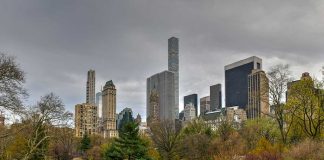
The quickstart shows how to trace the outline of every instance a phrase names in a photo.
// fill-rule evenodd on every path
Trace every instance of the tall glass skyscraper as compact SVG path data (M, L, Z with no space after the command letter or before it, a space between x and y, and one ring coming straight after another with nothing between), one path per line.
M248 75L252 73L252 70L257 69L262 69L262 59L255 56L253 56L248 58L225 66L225 95L226 107L238 106L241 108L246 109L246 108L248 104Z
M176 117L178 120L179 116L178 117L179 113L179 39L175 37L172 37L168 39L168 70L173 72L175 73L174 75L175 99L175 108L174 112L176 113Z

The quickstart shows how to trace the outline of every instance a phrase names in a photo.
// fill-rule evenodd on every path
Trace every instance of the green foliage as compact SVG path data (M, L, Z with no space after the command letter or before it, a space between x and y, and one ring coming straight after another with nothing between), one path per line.
M104 153L104 158L107 160L121 160L126 159L130 160L141 159L150 159L147 154L148 150L148 145L144 140L140 138L138 124L137 124L133 122L128 122L130 123L125 124L123 128L121 130L119 136L112 144Z
M91 141L89 136L86 134L85 133L81 141L81 144L80 149L82 153L83 151L83 153L89 149L90 149L91 145Z
M245 140L247 145L248 149L254 149L261 138L265 138L265 139L273 144L274 143L280 143L280 131L279 131L277 123L272 119L268 118L261 118L257 119L251 120L246 121L241 130L240 133Z
M291 88L289 92L288 105L294 112L289 113L287 114L291 114L293 122L298 126L297 128L301 129L304 133L306 135L311 138L315 139L320 137L322 131L321 130L322 125L324 125L324 109L323 104L324 96L322 88L316 88L321 85L317 85L311 77L304 77L299 81L294 83Z
M183 136L199 134L204 134L210 137L211 137L213 133L212 132L211 128L207 126L205 122L202 119L198 118L199 119L195 119L189 122L188 123L185 128L183 128L181 132L182 132L181 135Z

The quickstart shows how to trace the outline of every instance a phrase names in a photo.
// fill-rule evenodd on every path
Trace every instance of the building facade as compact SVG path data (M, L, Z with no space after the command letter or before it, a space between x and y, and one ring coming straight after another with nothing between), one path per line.
M121 129L124 122L121 121L129 122L134 120L133 117L133 113L131 108L124 108L117 116L117 130L120 130Z
M198 101L197 103L198 95L196 94L192 94L190 95L184 96L184 107L189 104L191 104L189 103L193 104L194 107L196 112L195 115L196 116L198 116Z
M253 119L263 117L269 115L270 111L269 102L269 81L264 71L259 69L255 69L257 70L252 70L252 72L248 77L248 101L247 116L249 119Z
M215 84L217 85L210 86L210 110L213 111L218 110L222 108L222 94L221 89L222 91L221 84Z
M262 69L262 59L255 56L252 56L252 57L233 63L229 65L225 66L225 97L226 107L235 106L239 106L239 108L246 109L248 104L248 75L251 74L252 70L255 69Z
M168 71L163 71L163 72L156 74L152 76L147 79L147 120L148 122L153 119L158 120L174 120L177 118L178 114L178 108L175 103L174 78L174 72Z
M103 134L104 138L110 138L117 137L118 135L116 124L116 90L115 85L114 85L112 80L108 81L107 81L103 89L102 94L102 112L103 130Z
M184 121L190 121L194 119L195 117L196 119L196 111L194 105L191 103L190 103L186 105L184 109Z
M90 70L88 71L87 80L86 96L86 103L93 105L95 105L95 72L94 70Z
M210 111L210 96L208 96L200 98L200 115L204 115L203 114Z
M241 123L247 120L247 115L245 110L240 108L238 107L240 106L235 106L231 107L226 107L226 119L230 122L232 123L234 128L239 128Z
M78 137L82 137L86 134L88 135L97 134L98 132L98 111L97 106L85 103L81 104L77 104L75 107L75 126L76 136Z
M101 92L97 92L96 95L96 102L95 100L96 105L98 108L98 115L100 119L102 116L102 93Z
M179 116L178 118L179 110L179 39L175 37L172 37L168 39L168 70L172 72L174 72L174 86L175 106L174 111L176 115L175 115L178 120Z

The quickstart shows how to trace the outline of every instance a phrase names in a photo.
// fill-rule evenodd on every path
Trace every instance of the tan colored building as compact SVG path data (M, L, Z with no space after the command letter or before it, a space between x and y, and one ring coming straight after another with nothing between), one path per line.
M84 103L82 104L77 104L75 107L75 126L76 136L78 137L82 137L86 134L90 135L99 133L98 132L98 113L97 106L89 104Z
M206 112L212 111L210 109L210 96L205 96L207 97L200 98L200 115L204 115Z
M239 106L234 106L232 107L226 107L226 118L229 122L233 122L234 128L235 126L235 124L241 124L243 121L247 120L247 115L245 110L238 107Z
M88 71L87 80L86 96L86 103L88 104L95 105L95 72L94 70L90 70Z
M157 122L160 120L160 115L159 117L160 109L159 100L159 96L156 89L155 88L151 91L149 99L149 108L147 108L147 111L149 116L147 118L147 124L149 127L152 123Z
M108 81L107 81L103 89L102 94L102 108L103 128L103 134L104 138L110 138L117 137L118 135L116 124L116 90L115 85L114 85L112 80Z
M249 119L253 119L263 117L267 115L269 115L270 111L269 102L269 81L264 71L259 69L254 69L251 74L248 75L248 101L247 112L247 116Z

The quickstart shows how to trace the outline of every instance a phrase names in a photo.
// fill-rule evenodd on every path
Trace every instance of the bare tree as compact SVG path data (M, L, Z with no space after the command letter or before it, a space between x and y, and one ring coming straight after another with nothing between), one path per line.
M49 127L56 126L62 126L67 121L72 118L72 114L65 110L64 105L60 98L52 93L50 93L41 98L40 102L36 106L32 108L28 118L31 120L32 130L32 134L28 140L28 150L24 156L23 160L33 159L35 157L46 157L47 147L49 139L52 138L48 132Z
M0 53L0 109L1 107L10 111L17 112L21 112L24 108L22 104L22 99L26 98L28 95L26 91L23 87L23 83L25 83L25 75L16 62L14 57L10 56L5 55L7 54Z
M285 95L287 91L287 83L291 81L289 67L288 65L284 65L281 64L273 66L268 73L269 85L269 94L270 104L271 106L274 110L274 114L270 116L276 119L276 120L278 124L281 136L283 143L287 143L287 137L292 125L291 126L293 120L289 116L289 115L285 113L292 112L292 111L287 110L287 108L284 102Z
M180 134L176 131L175 126L175 124L171 121L166 121L168 120L165 121L157 122L151 125L152 137L152 139L154 142L163 159L169 160L173 160L178 158L179 141Z

